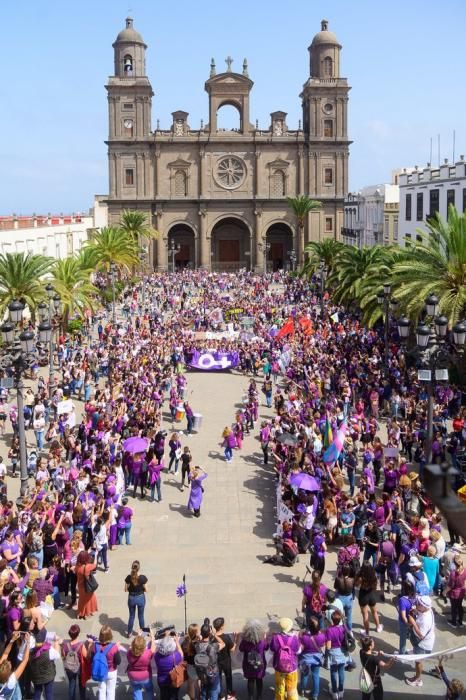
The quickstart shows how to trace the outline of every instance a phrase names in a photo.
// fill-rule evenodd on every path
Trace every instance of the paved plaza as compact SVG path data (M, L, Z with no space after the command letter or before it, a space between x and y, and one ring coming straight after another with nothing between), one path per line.
M263 564L263 558L274 552L270 539L275 529L276 486L272 468L263 466L257 430L245 437L242 452L235 451L232 464L226 464L220 444L222 428L231 423L248 384L248 378L235 373L189 372L188 376L188 398L195 412L203 414L202 430L190 437L182 436L182 444L190 446L194 462L204 467L208 473L201 516L198 520L187 511L189 490L180 491L180 475L163 474L162 503L130 498L130 503L135 512L131 546L122 545L110 553L110 571L106 574L99 572L98 614L79 623L84 633L97 634L101 624L108 623L124 644L127 618L127 610L124 580L134 559L141 560L141 570L149 579L145 623L175 624L178 630L184 629L184 600L176 597L176 588L186 574L188 622L202 622L204 617L225 616L227 631L240 631L247 617L258 617L274 630L277 616L296 617L300 610L302 583L308 561L308 555L301 555L299 563L291 568ZM441 681L425 675L423 689L409 689L402 680L410 667L398 664L383 678L387 697L406 697L411 694L444 697L444 688ZM377 647L389 652L398 645L397 614L390 595L386 603L378 605L384 627L384 633L376 634ZM465 637L447 627L445 616L436 598L437 649L459 646ZM76 611L60 610L54 613L49 628L65 637ZM359 669L347 674L344 698L359 698ZM447 671L464 678L461 668L462 655L447 663ZM331 588L335 571L335 555L332 551L324 581ZM116 697L128 697L124 661L120 668L121 681ZM242 695L243 682L239 656L234 658L238 669L236 687ZM357 635L361 625L359 607L355 601L353 619ZM19 479L9 479L10 494L19 489ZM322 670L323 696L327 686L328 672ZM265 418L272 414L263 404L259 414ZM171 432L172 424L165 412L165 429ZM267 677L267 687L273 688L273 675ZM62 683L59 697L65 697L66 684ZM74 400L79 413L82 404ZM29 430L28 439L33 440L33 433ZM5 456L5 440L1 452ZM185 423L175 427L186 428ZM61 668L58 678L63 679Z

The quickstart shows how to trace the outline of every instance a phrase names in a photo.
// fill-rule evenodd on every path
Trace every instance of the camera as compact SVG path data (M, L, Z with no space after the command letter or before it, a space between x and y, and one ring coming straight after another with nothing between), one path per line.
M159 640L165 637L166 632L169 631L171 636L176 636L176 630L174 625L169 625L162 628L156 628L154 636L155 640ZM142 628L142 631L146 632L150 632L150 627L154 628L156 625L152 625L149 627Z

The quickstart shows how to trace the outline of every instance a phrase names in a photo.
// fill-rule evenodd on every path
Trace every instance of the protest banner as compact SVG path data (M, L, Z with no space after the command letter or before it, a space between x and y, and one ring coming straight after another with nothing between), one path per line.
M74 406L72 400L70 399L66 399L68 400L64 400L57 403L57 415L61 415L65 413L70 413L74 410Z

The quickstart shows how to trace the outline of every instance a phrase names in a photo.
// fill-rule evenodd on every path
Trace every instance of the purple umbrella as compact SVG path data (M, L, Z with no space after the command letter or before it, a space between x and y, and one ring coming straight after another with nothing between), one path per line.
M141 453L147 451L149 444L149 439L135 436L129 438L124 441L123 446L124 451L133 454Z
M291 485L297 488L307 491L320 491L320 485L318 481L312 476L304 472L300 472L300 473L292 475L290 478Z

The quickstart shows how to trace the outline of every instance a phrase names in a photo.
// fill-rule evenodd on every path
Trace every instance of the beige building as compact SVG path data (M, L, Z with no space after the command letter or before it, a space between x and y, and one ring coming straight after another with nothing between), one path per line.
M109 166L108 218L110 224L118 222L123 208L143 210L161 234L149 254L155 269L164 270L175 261L177 267L201 267L219 270L234 270L247 266L263 271L266 257L269 269L288 267L293 250L300 263L306 242L326 237L339 237L343 221L343 201L348 188L348 82L340 73L341 46L325 20L310 44L310 73L301 93L303 117L298 129L289 129L284 111L272 111L269 128L263 130L250 122L250 99L253 86L245 59L240 73L233 71L231 57L226 58L226 72L217 73L213 59L205 87L208 97L208 121L197 130L191 129L188 112L175 110L170 129L152 128L151 113L153 90L145 69L146 45L129 17L114 43L114 74L108 80L109 130L108 146ZM302 237L285 198L305 194L322 202L321 210L310 214ZM218 112L227 104L239 112L239 128L229 130L217 127Z

